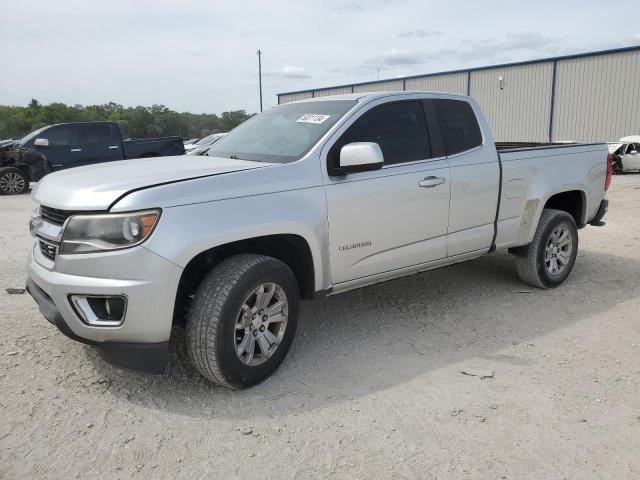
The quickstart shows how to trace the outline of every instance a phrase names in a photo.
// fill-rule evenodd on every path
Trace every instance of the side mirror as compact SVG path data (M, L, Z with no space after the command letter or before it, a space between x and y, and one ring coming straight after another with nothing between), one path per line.
M370 171L379 169L383 166L384 160L383 154L379 145L374 142L355 142L346 145L341 148L339 160L339 170L343 173L350 173Z
M34 146L36 147L45 148L49 147L49 140L45 138L36 138L34 141Z

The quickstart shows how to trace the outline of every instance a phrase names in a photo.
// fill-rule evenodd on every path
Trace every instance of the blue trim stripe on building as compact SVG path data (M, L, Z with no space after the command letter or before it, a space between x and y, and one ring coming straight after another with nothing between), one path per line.
M553 132L553 121L555 105L556 84L557 72L557 65L558 61L556 60L553 62L552 73L551 95L550 102L549 125L548 138L548 142L552 142Z
M579 58L626 52L631 51L640 50L640 45L589 52L524 61L509 63L491 65L487 66L453 70L395 78L363 82L351 83L328 87L324 87L278 93L277 96L312 92L316 90L332 88L351 88L352 92L355 86L363 86L402 79L404 84L405 80L461 73L468 73L469 76L472 72L500 68L511 67L550 62L555 62ZM469 91L469 81L467 88Z

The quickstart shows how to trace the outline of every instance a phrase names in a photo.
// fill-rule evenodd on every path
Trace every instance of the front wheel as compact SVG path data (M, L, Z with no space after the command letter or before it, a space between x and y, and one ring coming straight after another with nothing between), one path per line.
M243 254L228 258L215 267L200 285L194 297L187 321L187 351L195 367L204 377L221 386L234 389L247 387L260 382L272 374L284 359L291 345L297 325L299 305L299 289L294 275L287 265L276 259L261 255Z
M18 168L12 167L7 167L3 168L0 168L0 194L5 195L16 195L24 193L29 188L29 181L27 176L23 171Z
M544 209L532 242L518 251L515 258L516 269L521 280L531 285L541 288L553 288L564 282L569 275L574 265L578 249L578 231L573 217L566 212L552 209Z

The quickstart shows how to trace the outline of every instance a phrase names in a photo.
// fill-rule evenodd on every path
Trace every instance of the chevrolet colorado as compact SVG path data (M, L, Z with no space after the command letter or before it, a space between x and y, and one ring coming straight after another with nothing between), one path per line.
M243 388L265 379L279 366L290 348L298 322L299 300L329 295L478 257L498 249L510 249L522 281L540 288L554 288L566 280L576 260L579 228L600 224L608 206L604 194L612 178L606 144L544 145L495 143L477 103L470 97L424 92L383 92L320 98L277 106L247 121L213 145L206 156L133 160L77 168L47 176L33 193L39 207L29 223L35 240L30 261L27 287L46 318L71 339L98 346L105 359L123 368L152 373L163 372L172 323L185 318L187 351L198 372L225 388Z
M184 146L180 137L172 137L123 140L119 125L114 122L76 122L48 126L41 128L10 144L5 148L0 147L0 195L15 195L28 191L30 182L37 182L48 173L79 166L125 159L178 155L184 153Z

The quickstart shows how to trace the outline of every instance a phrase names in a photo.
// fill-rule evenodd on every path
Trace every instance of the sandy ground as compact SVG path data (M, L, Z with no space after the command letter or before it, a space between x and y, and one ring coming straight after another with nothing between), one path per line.
M532 289L519 282L508 254L499 254L304 305L298 336L286 361L271 379L248 391L234 392L216 388L199 377L188 363L178 330L168 372L156 377L122 372L104 363L92 348L68 340L43 319L29 295L8 295L4 288L24 286L24 263L31 244L26 223L32 207L29 197L0 197L0 324L0 478L216 478L482 478L533 479L640 478L640 175L615 176L606 227L581 230L579 259L567 284L551 292ZM466 369L495 370L494 378L482 379L460 373Z

